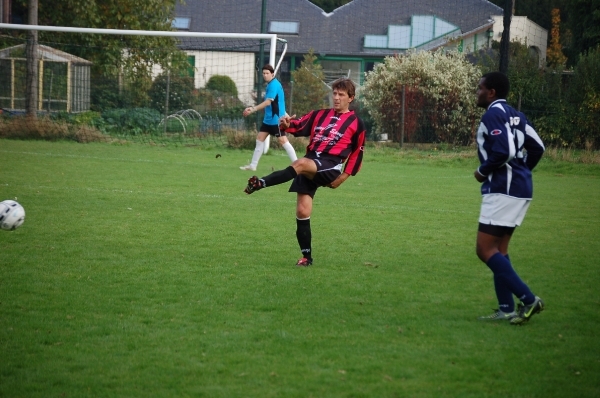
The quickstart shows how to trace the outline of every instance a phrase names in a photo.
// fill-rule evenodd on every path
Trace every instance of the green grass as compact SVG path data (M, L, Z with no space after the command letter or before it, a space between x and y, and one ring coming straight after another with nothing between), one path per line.
M295 198L283 184L248 196L241 193L250 174L237 169L248 161L252 151L0 140L0 199L17 199L28 213L22 228L12 232L0 231L0 397L186 397L596 397L600 395L600 345L596 334L600 324L600 217L600 172L598 166L543 160L534 174L535 198L522 227L517 229L511 247L511 259L522 278L546 301L547 309L524 326L481 323L476 318L496 307L490 270L476 258L474 247L480 201L479 186L471 175L477 164L474 154L446 151L401 151L367 148L363 170L336 190L321 189L317 194L312 219L315 266L303 270L292 266L300 255L295 236ZM275 150L262 158L257 174L264 175L289 163L284 152Z

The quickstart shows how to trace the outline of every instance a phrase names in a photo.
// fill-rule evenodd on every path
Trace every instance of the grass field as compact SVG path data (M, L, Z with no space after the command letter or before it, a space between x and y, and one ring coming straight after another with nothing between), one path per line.
M242 192L250 173L237 169L249 159L252 151L0 140L0 199L17 199L28 213L22 228L12 232L0 231L0 397L588 397L600 397L600 255L600 166L542 160L534 174L535 198L523 225L515 233L510 252L515 269L546 303L546 310L522 327L478 322L477 318L496 307L490 270L476 258L474 246L480 200L479 187L471 175L478 162L472 153L397 151L367 148L363 170L336 190L319 190L312 217L314 266L304 269L293 266L300 255L295 236L295 196L287 192L287 184L247 195ZM289 163L283 151L263 156L257 174L264 175Z

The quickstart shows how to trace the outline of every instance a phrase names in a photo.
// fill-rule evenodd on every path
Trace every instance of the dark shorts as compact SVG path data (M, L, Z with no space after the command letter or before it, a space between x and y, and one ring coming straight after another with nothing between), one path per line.
M265 132L276 137L281 137L286 136L286 133L280 130L278 125L268 125L263 123L260 128L259 132Z
M303 175L297 175L293 181L289 189L289 192L293 192L307 194L314 198L314 196L318 187L327 186L332 182L342 173L343 165L342 159L335 157L319 157L307 155L306 157L313 160L317 166L317 172L313 180Z
M514 233L515 227L509 227L487 224L479 223L478 231L494 236L498 237L502 237L506 235L512 235Z

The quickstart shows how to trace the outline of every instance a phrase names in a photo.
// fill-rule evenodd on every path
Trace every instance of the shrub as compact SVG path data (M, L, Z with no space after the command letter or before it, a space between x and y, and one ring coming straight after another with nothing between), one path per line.
M595 148L600 148L600 133L598 127L600 124L600 45L580 56L578 63L574 70L574 78L568 93L568 97L574 108L573 118L575 123L574 127L578 133L579 137L579 147L583 147L587 143Z
M402 105L402 91L404 86L406 92L418 102L417 106L431 109L429 113L421 112L412 104L406 104L405 115L409 114L409 123L404 125L406 136L410 137L417 132L422 125L429 126L429 136L426 140L466 145L472 142L479 117L481 113L477 108L473 93L481 74L478 68L467 61L463 54L440 50L433 52L424 51L418 52L410 52L405 55L388 57L372 71L367 73L365 85L362 90L365 104L379 132L398 131L401 119ZM410 123L410 117L417 118L418 122Z
M131 109L115 109L107 111L102 114L102 120L97 122L96 126L102 130L110 134L127 135L134 135L160 133L159 124L164 116L156 110L148 108L133 108Z
M221 75L212 75L209 79L205 87L208 90L212 90L224 93L227 93L237 97L238 91L235 83L229 76Z
M70 124L64 121L54 121L47 117L30 118L25 116L19 117L18 116L7 118L0 118L0 138L56 141L61 140L71 140L82 143L91 142L102 142L107 140L106 136L102 134L99 130L91 126Z
M168 82L169 99L168 104L168 113L171 114L178 111L192 108L194 103L194 87L193 78L185 76L168 76L164 74L156 78L151 87L148 94L150 98L151 107L164 115L165 111L167 87Z

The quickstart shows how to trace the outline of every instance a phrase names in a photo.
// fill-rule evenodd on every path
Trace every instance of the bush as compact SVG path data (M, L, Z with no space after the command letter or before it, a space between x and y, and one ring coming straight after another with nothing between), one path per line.
M51 141L66 140L70 140L83 143L92 142L102 142L107 140L107 137L102 134L98 129L84 124L77 125L68 123L64 121L54 121L47 117L30 118L25 116L15 116L7 118L0 118L0 138L32 140L46 140Z
M195 94L193 78L185 76L168 76L164 74L157 77L153 83L148 93L152 108L163 114L165 113L167 86L167 81L169 85L168 89L169 93L168 109L168 113L172 114L178 111L192 108L195 101Z
M194 108L197 111L204 117L222 119L227 118L232 119L243 118L242 114L245 107L238 97L230 94L215 90L202 89L197 91ZM249 123L251 118L246 118Z
M131 109L115 109L107 111L102 114L102 120L96 122L96 125L100 130L110 134L125 135L130 135L151 134L160 132L159 125L163 117L157 110L148 108L133 108Z
M472 142L479 117L481 113L477 108L473 93L481 74L478 68L467 61L463 54L455 52L446 53L441 50L433 52L423 51L385 58L383 63L377 65L373 71L367 73L365 85L362 90L365 105L371 115L379 133L395 132L400 130L401 114L404 105L405 113L405 121L404 130L407 141L411 141L420 130L421 126L428 126L426 140L430 142L443 142L459 145L465 145ZM403 105L402 99L403 86L405 90L405 98L413 101ZM421 112L427 108L430 112Z
M212 75L208 81L205 87L208 90L212 90L220 92L229 94L237 97L238 91L235 83L229 76L219 75Z
M578 63L575 68L573 82L569 89L568 96L570 102L573 106L573 120L575 125L572 128L576 130L578 137L578 148L586 147L600 148L600 134L598 126L600 126L600 45L589 51L581 56Z

